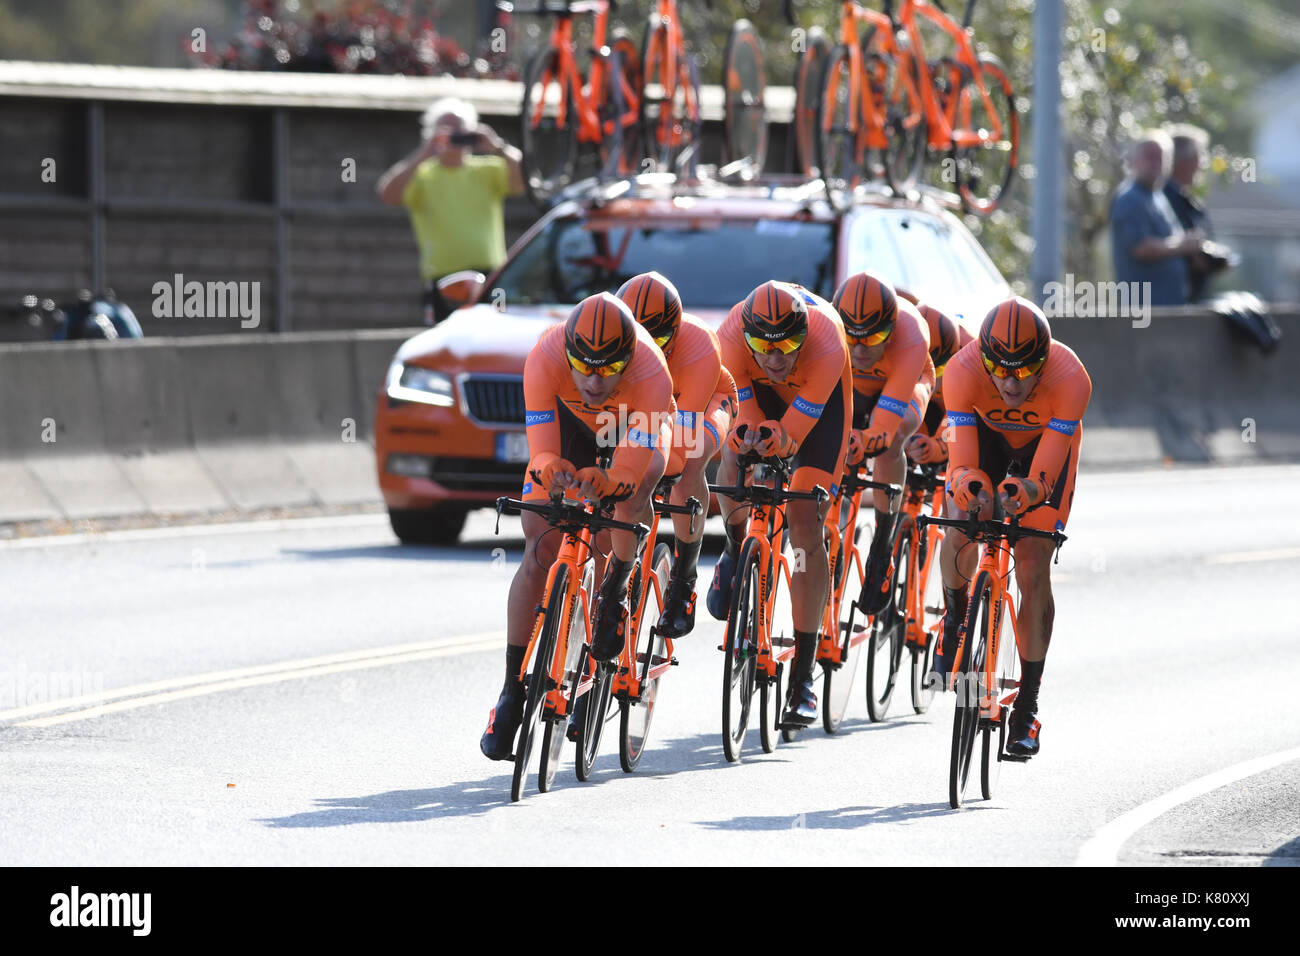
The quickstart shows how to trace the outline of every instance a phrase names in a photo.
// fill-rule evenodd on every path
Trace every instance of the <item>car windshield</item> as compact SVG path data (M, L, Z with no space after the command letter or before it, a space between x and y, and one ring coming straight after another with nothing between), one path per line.
M569 217L554 220L528 243L502 271L491 291L507 305L570 304L602 291L615 291L628 279L643 272L658 271L670 277L689 309L728 309L763 282L773 279L796 282L829 300L834 291L834 226L827 222L751 219L670 220L637 222L595 221Z

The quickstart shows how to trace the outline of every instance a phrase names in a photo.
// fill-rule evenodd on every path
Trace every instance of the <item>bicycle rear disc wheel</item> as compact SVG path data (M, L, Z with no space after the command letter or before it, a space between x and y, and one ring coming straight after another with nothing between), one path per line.
M526 192L538 208L545 208L549 199L571 182L577 162L577 116L572 98L557 74L559 59L554 50L547 48L539 51L529 62L524 77L521 117L521 163ZM565 105L563 122L558 116L561 103Z
M635 664L640 685L640 698L637 702L626 699L620 700L620 763L624 772L630 773L635 770L644 751L655 709L661 677L650 677L651 670L667 665L667 640L657 633L657 622L662 611L662 596L666 591L672 558L672 549L665 543L659 543L654 548L652 564L653 578L647 585L645 608L639 623L639 632L645 632L646 638L643 643L639 633L633 645L639 650Z
M836 209L845 210L852 204L854 192L863 179L863 158L859 145L860 104L854 104L850 90L851 60L847 46L839 45L829 55L819 84L818 111L815 140L817 148L817 160L828 199Z
M533 650L533 666L529 676L519 740L516 747L511 793L512 802L520 799L524 791L534 746L537 742L537 733L544 720L543 704L550 682L550 669L556 646L568 578L568 568L563 566L557 570L540 632Z
M724 116L724 164L744 161L755 174L762 170L768 146L768 133L764 103L766 84L762 43L749 20L742 19L735 22L728 35L724 56L722 87L725 99Z
M1004 611L995 622L986 622L981 626L991 636L988 640L989 653L996 654L994 669L995 688L991 695L1002 704L997 720L986 721L982 729L981 752L981 792L985 801L992 798L999 776L1010 704L1018 688L1019 653L1013 635L1003 626L1006 615Z
M838 631L841 660L837 669L823 662L823 728L827 734L835 734L841 725L851 700L854 682L864 646L870 639L866 629L866 617L857 609L855 597L861 592L862 570L859 562L848 560L848 555L842 553L836 574L837 582L842 581L840 607L836 616L840 626ZM860 528L853 528L855 543L860 534Z
M888 605L874 618L867 653L866 696L870 718L874 722L882 721L888 713L900 669L907 624L907 590L909 582L911 548L914 542L914 527L910 515L901 513L897 516L892 549L895 572Z
M573 694L577 684L577 675L586 660L582 616L574 611L581 605L576 602L569 616L570 624L561 689L571 713L573 702ZM552 717L547 719L547 725L543 740L539 770L539 791L548 792L552 785L559 766L561 755L566 738L566 719L562 717ZM590 593L594 572L594 566L589 562L584 570L582 586Z
M977 215L987 216L997 209L1008 193L1018 164L1019 122L1015 98L1010 81L1000 61L987 53L979 57L980 75L1001 129L1001 137L993 138L993 120L974 82L967 82L959 93L958 126L988 134L978 145L952 149L958 189L964 210Z
M792 171L813 178L820 177L816 140L822 77L832 46L821 27L814 27L808 31L806 48L798 60L792 85L796 92L794 127L790 140L793 158Z
M722 694L722 724L724 751L727 761L734 762L740 758L749 718L756 675L756 646L760 613L758 590L758 548L754 541L747 540L738 560L731 605L726 626Z
M980 677L982 673L985 645L979 628L981 609L987 607L991 587L988 572L980 572L977 576L972 592L965 624L965 638L961 665L956 676L956 702L950 756L949 791L950 806L955 809L961 806L968 779L975 741L979 727Z

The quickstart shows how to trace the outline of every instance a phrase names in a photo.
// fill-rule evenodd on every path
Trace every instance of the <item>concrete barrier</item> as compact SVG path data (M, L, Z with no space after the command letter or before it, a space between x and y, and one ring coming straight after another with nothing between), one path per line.
M372 429L375 401L394 351L415 329L232 336L0 346L0 522L138 514L174 515L288 506L379 502L373 464ZM1233 336L1223 318L1192 310L1160 310L1146 329L1121 319L1056 319L1053 332L1079 354L1094 381L1093 399L1085 420L1083 467L1300 459L1300 311L1274 313L1284 335L1280 349L1268 356Z

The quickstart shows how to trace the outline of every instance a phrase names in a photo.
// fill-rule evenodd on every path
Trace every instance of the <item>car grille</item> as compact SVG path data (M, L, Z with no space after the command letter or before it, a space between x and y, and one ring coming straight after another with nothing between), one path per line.
M430 459L430 478L452 491L494 491L517 496L524 479L525 465L500 463L487 459L439 457Z
M492 376L470 375L462 381L468 415L479 424L523 426L525 420L525 412L522 376Z

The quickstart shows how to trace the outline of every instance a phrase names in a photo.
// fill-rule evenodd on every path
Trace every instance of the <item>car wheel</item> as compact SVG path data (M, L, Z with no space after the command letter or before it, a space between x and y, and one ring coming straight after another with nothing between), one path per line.
M402 543L408 545L455 544L466 522L467 513L466 509L449 506L440 506L429 509L410 510L404 509L389 509L389 516L392 529Z

